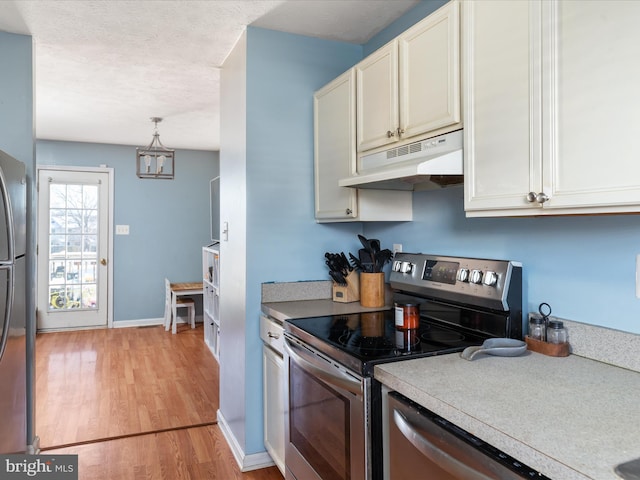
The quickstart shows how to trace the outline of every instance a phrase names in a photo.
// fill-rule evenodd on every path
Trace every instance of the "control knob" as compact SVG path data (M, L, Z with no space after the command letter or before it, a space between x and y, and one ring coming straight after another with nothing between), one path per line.
M463 282L468 282L469 280L469 269L465 268L461 268L458 272L457 276L457 280Z
M409 262L402 262L400 269L401 272L404 273L411 273L413 270L413 264Z
M483 274L481 270L480 270L475 269L470 272L469 282L475 284L480 284L482 281Z
M497 276L496 272L490 271L488 271L484 273L483 284L489 286L494 286L497 282Z
M392 267L392 271L396 272L400 272L402 262L398 260L395 260L393 263Z

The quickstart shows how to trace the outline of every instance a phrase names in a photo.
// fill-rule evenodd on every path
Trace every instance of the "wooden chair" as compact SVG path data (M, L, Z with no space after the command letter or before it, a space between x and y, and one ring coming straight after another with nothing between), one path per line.
M167 332L171 326L173 335L177 332L177 312L178 308L187 308L189 317L191 322L191 328L195 328L195 304L192 298L175 297L175 303L174 303L170 281L165 277L165 291L166 289L165 302L164 325Z

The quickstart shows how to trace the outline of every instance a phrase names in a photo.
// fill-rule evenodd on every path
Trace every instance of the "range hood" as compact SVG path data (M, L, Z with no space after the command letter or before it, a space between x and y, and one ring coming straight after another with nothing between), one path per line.
M389 190L421 190L437 188L461 184L463 180L463 150L462 129L453 132L406 145L395 147L377 153L361 156L358 160L358 174L338 180L339 186L347 187Z

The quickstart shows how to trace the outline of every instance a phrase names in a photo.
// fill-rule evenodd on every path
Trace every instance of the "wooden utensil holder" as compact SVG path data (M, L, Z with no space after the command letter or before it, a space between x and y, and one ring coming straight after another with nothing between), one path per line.
M362 272L360 275L360 283L361 287L360 296L360 302L363 307L372 307L377 308L385 306L384 272L376 273L368 273Z
M360 293L359 276L356 271L350 271L346 278L347 285L341 285L334 282L332 288L334 302L347 303L355 302L360 300Z
M570 352L570 347L569 343L555 344L550 343L542 341L526 336L525 341L529 350L537 352L545 355L557 357L564 357L569 356Z

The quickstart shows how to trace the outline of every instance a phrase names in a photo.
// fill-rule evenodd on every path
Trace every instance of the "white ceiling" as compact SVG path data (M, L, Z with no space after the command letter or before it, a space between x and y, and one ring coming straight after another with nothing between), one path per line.
M1 0L0 5L0 31L32 35L34 39L35 71L36 134L38 139L104 143L141 146L150 142L153 132L152 115L165 118L158 128L161 140L167 147L212 150L219 150L219 69L247 25L322 38L362 44L420 1L413 0Z

